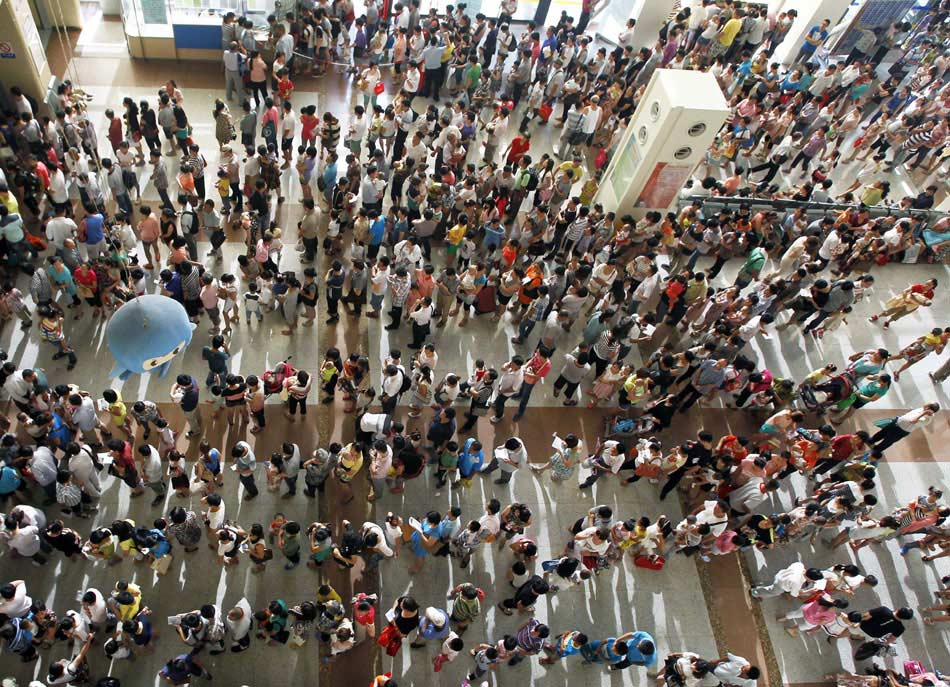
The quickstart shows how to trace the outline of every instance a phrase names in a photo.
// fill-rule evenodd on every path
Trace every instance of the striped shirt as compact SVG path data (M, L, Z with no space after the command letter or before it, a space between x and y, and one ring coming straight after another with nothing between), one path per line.
M532 618L517 632L516 637L517 643L520 649L529 654L535 654L541 651L544 640L531 632L541 624L537 619Z

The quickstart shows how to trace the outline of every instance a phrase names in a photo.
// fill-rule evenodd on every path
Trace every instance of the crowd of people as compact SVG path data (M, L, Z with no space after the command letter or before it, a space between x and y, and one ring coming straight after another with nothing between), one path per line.
M176 414L166 418L156 398L124 399L120 389L86 389L70 375L6 361L0 377L15 410L1 420L0 497L5 515L0 536L11 555L41 567L61 557L88 563L98 579L118 565L115 586L81 589L78 610L48 609L29 580L14 579L0 587L0 640L27 663L50 651L47 684L82 684L94 672L91 649L117 661L154 651L158 634L127 562L147 563L164 577L176 556L212 556L220 566L305 568L377 569L406 561L414 574L441 558L463 570L476 565L493 541L506 558L506 582L485 591L466 581L448 590L448 608L360 593L346 599L322 579L314 599L204 605L168 619L182 644L159 673L171 685L211 675L198 655L246 651L254 640L299 647L318 639L326 662L371 638L389 655L435 642L434 670L467 655L469 682L535 655L546 666L573 655L608 668L648 667L671 687L713 684L754 687L761 670L738 655L660 654L650 628L597 634L567 617L545 624L531 614L538 600L568 587L591 587L613 565L659 570L670 555L710 557L818 542L855 551L896 539L928 561L950 554L949 509L938 485L892 513L880 513L878 462L941 409L934 402L873 424L854 412L885 397L909 367L945 349L950 327L921 328L919 337L899 351L861 350L794 380L769 369L751 344L799 326L803 344L864 318L883 327L935 305L938 279L915 280L875 312L874 279L889 262L943 262L950 239L950 221L929 215L940 187L931 182L916 196L889 198L893 169L946 175L946 3L936 3L921 31L902 23L862 33L845 60L825 48L830 21L815 25L789 66L771 60L798 15L727 0L700 0L672 15L651 46L634 45L635 18L608 48L584 33L596 2L548 27L514 26L517 0L504 0L499 19L458 9L421 15L419 0L376 6L357 18L348 0L321 1L270 21L266 36L232 14L223 19L224 96L212 108L218 165L204 157L212 142L197 142L176 80L165 82L156 101L127 99L101 123L90 118L90 96L64 81L49 118L16 87L1 135L16 156L0 176L0 222L4 273L0 313L40 339L72 371L87 342L76 342L70 320L109 318L124 302L153 291L180 302L198 327L207 372L180 370L169 392ZM699 69L714 73L733 108L681 210L621 216L597 201L598 183L656 69ZM331 488L336 500L386 501L423 475L436 496L483 479L501 487L531 479L548 486L554 491L577 480L583 491L606 479L681 497L686 516L618 512L604 504L578 514L561 553L542 560L529 505L492 497L477 514L424 506L359 523L294 520L294 506ZM879 583L842 550L842 563L826 569L795 563L750 588L755 600L786 594L797 604L778 618L789 630L860 640L860 657L886 656L915 612L849 600ZM365 315L405 342L376 362L361 348L240 375L232 367L234 326L278 322L282 336L306 336L317 323L348 328ZM265 458L244 438L219 447L207 440L205 406L237 431L264 434L278 395L287 419L312 423L311 399L339 407L354 438L304 454L291 436ZM531 393L549 375L562 405L608 409L598 442L587 447L578 431L560 433L548 458L532 455L512 424L532 412ZM493 359L480 351L472 369L446 369L439 346L475 318L511 328L514 355ZM664 437L676 417L698 403L746 410L760 427L748 436L702 431L679 446ZM317 111L293 79L351 77L356 104L348 116ZM240 483L239 498L286 500L270 522L237 522L223 491L230 466ZM143 517L100 522L96 504L106 487L153 498ZM500 614L526 616L500 638L462 639L488 602ZM825 214L752 209L769 198L841 204ZM501 424L511 403L508 437L495 448L479 443L479 418ZM542 127L561 128L550 153L531 148ZM711 210L701 198L714 195L746 198L733 209ZM294 233L286 200L300 186L302 211ZM230 236L245 243L234 265L226 264L222 248ZM772 496L783 489L797 496L793 510L778 512ZM183 451L185 438L199 446L193 468ZM741 266L733 280L720 278L729 260ZM936 384L950 376L949 362L930 375ZM873 205L894 204L887 215L872 216Z

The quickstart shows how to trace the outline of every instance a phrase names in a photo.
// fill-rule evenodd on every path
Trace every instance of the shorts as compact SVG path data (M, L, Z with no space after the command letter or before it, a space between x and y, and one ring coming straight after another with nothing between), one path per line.
M286 152L287 151L293 151L293 138L281 138L281 150Z
M780 431L778 427L772 424L767 423L763 423L760 427L759 432L765 434L776 434Z

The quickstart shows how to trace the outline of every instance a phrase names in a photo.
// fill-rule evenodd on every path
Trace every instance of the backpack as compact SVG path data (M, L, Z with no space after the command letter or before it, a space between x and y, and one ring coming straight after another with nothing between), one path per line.
M180 225L184 233L194 235L199 232L199 223L196 214L192 211L184 211L180 217Z
M537 173L534 169L529 169L528 172L529 178L525 188L528 191L534 191L538 188L539 182L539 178Z
M412 383L411 379L404 371L399 370L403 377L399 393L402 394L410 390Z

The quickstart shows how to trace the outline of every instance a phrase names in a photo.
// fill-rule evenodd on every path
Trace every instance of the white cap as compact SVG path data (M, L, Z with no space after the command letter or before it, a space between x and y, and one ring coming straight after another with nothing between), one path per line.
M438 627L444 627L446 619L445 614L434 607L427 607L425 613L426 618L431 622Z

